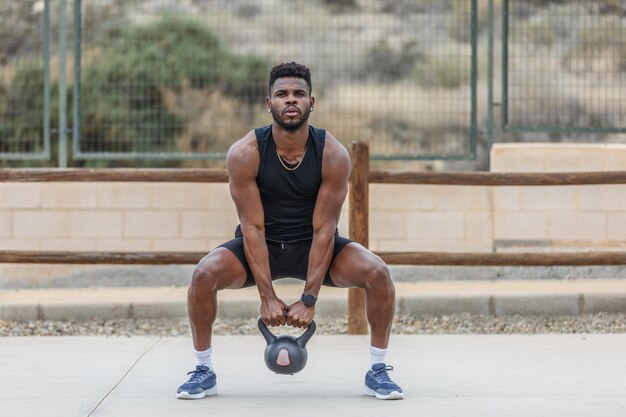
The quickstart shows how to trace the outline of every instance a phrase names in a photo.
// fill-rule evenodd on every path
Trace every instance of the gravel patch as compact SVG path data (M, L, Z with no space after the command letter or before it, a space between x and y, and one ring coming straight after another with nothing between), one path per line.
M518 315L497 317L467 314L432 316L398 315L394 321L393 334L573 334L626 333L626 314L600 314L577 316L522 316ZM131 319L68 321L32 321L26 322L0 321L0 337L39 336L159 336L163 337L190 336L189 326L186 317L177 319ZM214 335L254 335L259 334L255 319L240 319L224 320L218 319L214 327ZM318 334L330 335L335 334L347 334L347 318L343 317L336 319L321 317L316 319ZM302 330L285 326L272 329L275 334L301 334Z

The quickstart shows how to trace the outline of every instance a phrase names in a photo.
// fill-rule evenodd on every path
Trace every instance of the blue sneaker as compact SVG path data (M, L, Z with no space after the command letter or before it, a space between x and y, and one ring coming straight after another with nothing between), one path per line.
M217 394L216 378L216 374L205 365L197 365L195 370L187 373L191 376L188 381L179 387L177 391L177 399L198 399Z
M393 366L388 366L383 363L373 364L371 369L365 374L365 381L364 394L368 396L374 396L379 399L388 400L403 399L404 395L402 389L390 379L388 372L393 370Z

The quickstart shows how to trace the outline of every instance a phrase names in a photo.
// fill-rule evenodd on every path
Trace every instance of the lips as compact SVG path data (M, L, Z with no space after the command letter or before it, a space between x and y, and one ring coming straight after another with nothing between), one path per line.
M296 116L300 114L300 112L297 108L293 107L289 107L283 111L283 114L287 116L292 117Z

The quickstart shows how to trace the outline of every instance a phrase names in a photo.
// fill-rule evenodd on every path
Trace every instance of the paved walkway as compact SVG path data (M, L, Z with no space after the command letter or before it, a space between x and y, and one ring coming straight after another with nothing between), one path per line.
M71 417L104 416L119 417L196 416L201 415L226 417L341 416L518 417L624 417L626 413L626 335L394 336L388 359L397 368L391 375L405 389L406 399L399 401L383 401L363 396L360 390L368 358L368 339L364 336L313 336L308 346L309 362L301 373L291 376L275 375L265 368L262 357L265 341L259 336L221 336L214 339L214 361L218 375L219 392L217 396L195 401L175 400L175 391L193 364L189 338L114 338L94 337L0 338L0 415L10 417Z
M626 313L626 280L615 279L595 280L542 280L411 282L397 282L397 313L428 314L446 314L463 312L498 315L513 314L570 315L601 312ZM187 315L186 302L187 287L120 287L116 288L92 288L13 290L0 290L0 320L77 319L97 316L105 319L133 317L183 317ZM256 287L240 290L226 290L219 293L221 317L253 318L259 315L259 301ZM316 314L323 316L345 314L346 310L347 290L323 287ZM298 299L302 290L302 284L278 284L274 285L279 296L289 303Z

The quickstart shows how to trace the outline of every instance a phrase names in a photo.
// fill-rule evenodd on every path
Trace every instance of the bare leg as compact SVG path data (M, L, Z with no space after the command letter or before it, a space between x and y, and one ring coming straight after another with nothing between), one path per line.
M194 347L197 351L202 351L211 347L212 333L212 328L217 315L217 292L222 289L229 288L240 288L246 281L246 272L243 266L233 253L225 248L218 248L206 256L199 262L194 271L188 293L188 311Z
M357 243L350 243L340 252L331 265L330 274L334 283L341 287L349 287L364 288L366 296L366 315L371 329L371 345L382 349L387 348L389 340L395 309L395 288L391 279L388 268L382 259Z

